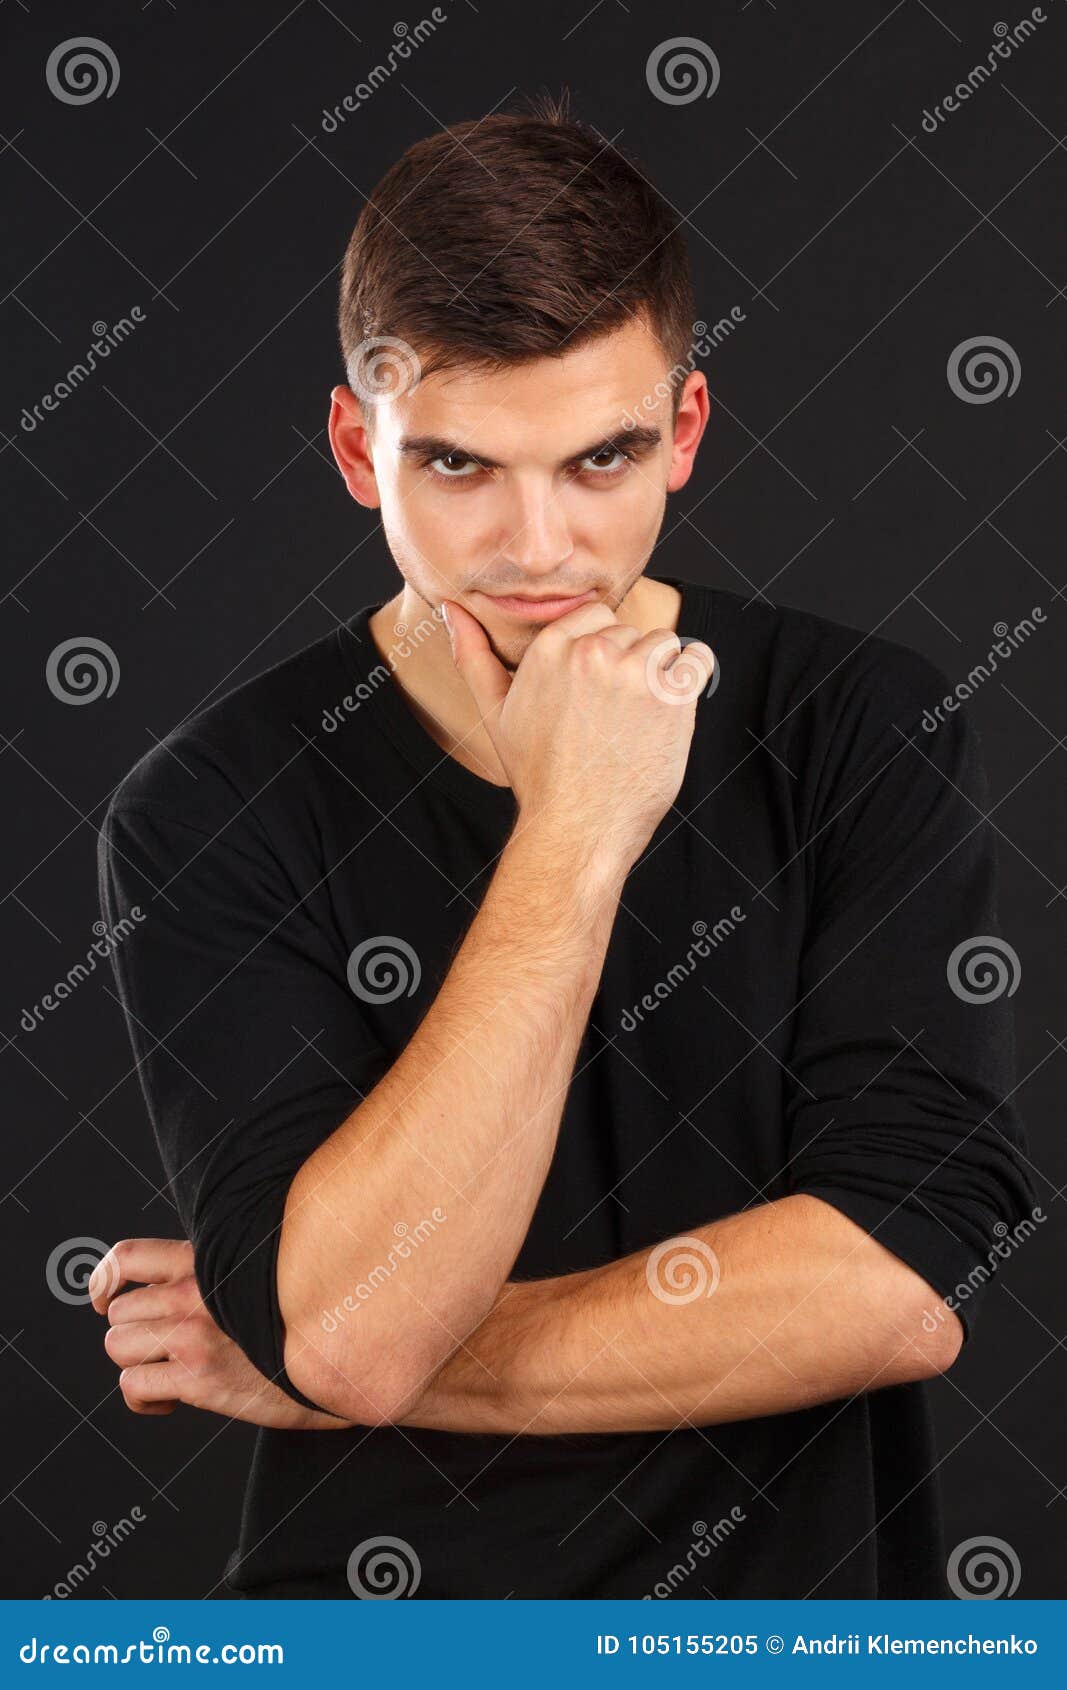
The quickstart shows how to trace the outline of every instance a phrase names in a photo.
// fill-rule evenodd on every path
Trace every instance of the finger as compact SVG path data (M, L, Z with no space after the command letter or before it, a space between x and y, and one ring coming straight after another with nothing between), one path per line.
M669 673L678 672L680 682L684 678L684 685L696 695L701 692L712 677L717 659L711 648L703 642L691 638L668 666Z
M179 1405L180 1397L175 1394L175 1383L169 1362L136 1366L122 1371L119 1382L126 1405L133 1413L158 1415L171 1413Z
M145 1322L132 1322L110 1327L105 1335L104 1346L109 1358L122 1368L128 1368L169 1359L170 1351L169 1339L171 1334L167 1328Z
M128 1283L159 1283L193 1275L194 1270L192 1245L184 1240L152 1239L125 1239L111 1247L92 1272L88 1284L91 1303L97 1313L104 1314L111 1299Z
M640 631L631 625L617 622L613 625L596 630L597 638L611 643L623 651L629 650L641 638Z
M511 677L492 651L485 630L480 622L462 606L451 600L443 600L448 610L450 623L449 638L454 663L475 699L481 717L484 721L497 711L510 690Z
M177 1322L192 1313L198 1312L202 1305L196 1280L190 1278L128 1291L113 1298L107 1308L107 1317L111 1325L125 1324L132 1321L165 1322Z
M633 647L629 655L632 663L643 665L645 683L657 698L671 704L694 704L708 682L713 671L715 658L711 648L699 641L691 640L683 646L678 633L667 629L655 629L643 636Z
M576 639L587 633L623 626L606 604L599 600L592 600L554 619L545 625L537 637L542 638L549 630L553 635Z

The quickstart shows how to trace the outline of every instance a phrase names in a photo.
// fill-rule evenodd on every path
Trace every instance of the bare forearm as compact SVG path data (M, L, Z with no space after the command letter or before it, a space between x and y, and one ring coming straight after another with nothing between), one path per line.
M607 1266L557 1279L506 1285L492 1310L405 1418L405 1424L472 1432L544 1434L651 1430L758 1418L933 1374L951 1363L959 1341L959 1327L951 1313L927 1332L922 1311L939 1308L937 1299L918 1275L835 1209L813 1197L796 1195L698 1229L659 1255L643 1251Z
M355 1417L389 1417L412 1381L416 1396L458 1342L485 1317L518 1254L550 1162L573 1066L601 970L619 893L613 874L594 861L564 861L533 828L509 841L483 901L434 1002L403 1052L372 1093L305 1164L290 1190L279 1253L278 1289L287 1330L286 1365L303 1390L324 1406ZM381 1354L381 1373L366 1362Z

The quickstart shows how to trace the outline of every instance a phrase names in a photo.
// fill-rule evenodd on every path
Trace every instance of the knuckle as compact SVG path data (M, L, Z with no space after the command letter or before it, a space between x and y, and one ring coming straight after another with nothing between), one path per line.
M175 1297L179 1307L188 1315L199 1315L202 1310L206 1313L200 1293L198 1284L195 1278L189 1277L176 1282L174 1287Z
M200 1332L187 1330L171 1345L171 1355L190 1373L198 1376L204 1374L209 1367L211 1358L209 1346Z

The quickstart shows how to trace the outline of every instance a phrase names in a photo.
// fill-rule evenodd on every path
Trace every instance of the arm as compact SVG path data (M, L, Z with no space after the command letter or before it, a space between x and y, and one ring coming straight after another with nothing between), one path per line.
M550 1163L576 1055L602 966L619 894L593 866L554 860L551 840L532 828L509 841L478 913L430 1010L401 1054L369 1096L303 1165L289 1190L279 1250L278 1291L286 1329L285 1368L298 1389L318 1405L368 1424L396 1418L413 1403L458 1341L486 1315L522 1245ZM400 1217L440 1217L445 1218L424 1246L406 1257L402 1271L379 1283L374 1266L387 1259ZM363 1282L374 1292L359 1302L352 1295Z
M679 649L677 636L622 626L605 606L589 604L542 629L511 678L492 654L480 625L459 608L456 665L498 750L517 802L518 823L471 923L423 984L418 1011L371 1012L345 978L328 879L359 872L358 839L323 875L318 857L282 859L273 845L290 801L257 761L233 765L230 720L212 718L141 760L113 797L100 832L101 912L112 929L143 899L150 914L111 955L137 1069L173 1198L194 1246L196 1277L209 1314L259 1371L304 1405L370 1424L397 1418L491 1307L518 1256L545 1176L623 880L681 786L695 719L696 695L680 708L651 679ZM687 665L696 654L704 683L713 660L706 648L687 646ZM403 1226L419 1234L419 1250L403 1242Z
M963 1341L960 1324L921 1277L832 1206L799 1194L714 1223L654 1251L637 1253L601 1268L557 1278L505 1284L487 1318L452 1355L401 1423L442 1430L513 1435L670 1429L787 1412L870 1389L930 1376L951 1366ZM94 1307L110 1319L104 1347L123 1370L119 1381L128 1406L137 1413L167 1413L180 1402L261 1426L290 1430L346 1429L352 1422L303 1408L259 1373L211 1319L199 1297L188 1243L143 1239L117 1245L93 1276ZM155 1281L142 1290L124 1291L129 1280Z
M726 1422L788 1412L871 1389L932 1376L950 1367L963 1343L960 1322L917 1273L834 1208L816 1198L796 1194L703 1227L663 1249L638 1253L586 1273L507 1285L488 1317L438 1375L403 1423L457 1431L512 1434L627 1432Z
M285 1430L326 1430L346 1428L346 1421L304 1407L255 1368L236 1343L222 1332L203 1303L195 1276L192 1244L184 1240L148 1238L121 1240L106 1253L90 1277L88 1288L94 1312L109 1317L104 1343L108 1357L120 1367L120 1388L127 1407L134 1413L157 1416L172 1413L180 1403L259 1426Z
M666 702L648 676L676 656L677 636L625 627L601 603L590 603L541 629L512 678L498 662L477 619L453 605L453 655L514 787L520 816L477 914L432 1005L407 1045L370 1095L304 1162L288 1190L278 1254L277 1293L285 1331L284 1368L298 1389L317 1405L368 1425L400 1420L467 1334L487 1316L522 1246L551 1161L573 1066L600 976L623 880L681 786L695 720L696 691L684 705ZM392 1276L380 1275L399 1217L445 1212L446 1224ZM686 650L702 687L714 662L709 648L693 645ZM362 1282L374 1285L374 1293L353 1306L352 1293Z

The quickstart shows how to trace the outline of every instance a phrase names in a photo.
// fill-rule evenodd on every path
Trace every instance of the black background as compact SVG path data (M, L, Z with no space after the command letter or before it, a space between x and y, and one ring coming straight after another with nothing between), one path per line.
M1021 1559L1020 1597L1064 1594L1067 1463L1062 1427L1064 956L1064 574L1067 294L1067 151L1063 148L1067 5L1046 0L1044 24L932 135L921 121L1024 12L966 0L789 4L448 4L446 23L333 134L320 121L386 55L402 13L304 0L237 5L5 6L2 183L6 209L2 451L10 522L3 620L5 817L0 944L8 961L0 1015L5 1100L3 1242L4 1537L14 1549L4 1594L42 1596L88 1548L95 1528L142 1508L146 1523L83 1587L84 1596L199 1596L215 1584L233 1541L252 1433L187 1411L160 1421L125 1411L96 1316L49 1293L44 1265L64 1239L176 1232L108 970L102 967L31 1034L19 1018L88 951L96 918L95 831L109 793L136 758L198 707L400 584L375 518L349 500L325 439L329 388L344 378L334 329L338 264L364 197L399 152L418 137L540 90L569 86L579 115L632 152L688 224L700 317L711 324L738 306L745 319L705 361L713 412L693 481L672 500L651 569L751 591L920 648L960 681L991 648L994 627L1042 607L1048 620L967 704L984 742L1001 862L1001 929L1022 960L1016 1007L1019 1092L1045 1221L987 1297L975 1344L935 1390L948 1543L995 1534ZM121 66L113 95L75 106L54 97L44 73L53 46L81 34L105 39ZM652 95L645 66L657 44L680 35L702 38L722 66L714 96L672 106ZM113 695L71 708L45 682L49 653L79 635L106 641L121 668ZM1008 342L1022 371L1018 391L987 403L964 403L946 379L952 349L979 334ZM31 433L19 421L108 325L140 306L145 322Z

